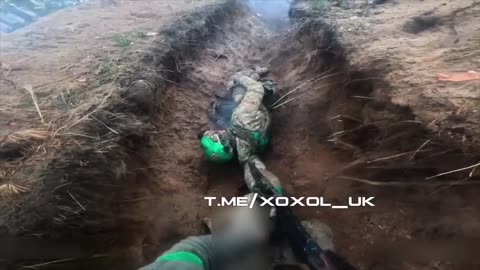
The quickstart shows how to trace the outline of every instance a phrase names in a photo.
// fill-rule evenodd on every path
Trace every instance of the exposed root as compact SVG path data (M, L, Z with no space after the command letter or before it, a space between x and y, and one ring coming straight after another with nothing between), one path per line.
M402 153L389 156L385 157L378 158L373 160L367 161L367 163L372 163L380 161L383 161L393 159L404 156L410 154L414 154L419 152L419 150L414 150L416 151L411 151Z
M433 140L431 139L426 140L416 151L415 149L415 151L410 158L410 160L413 160L416 154L422 149L429 143Z
M431 179L446 175L451 174L458 172L459 172L472 169L472 170L478 168L476 167L480 166L480 163L479 163L466 167L442 173L432 176L425 178L427 179ZM473 174L473 170L470 174L471 175Z
M312 85L318 81L323 80L338 74L338 73L331 74L327 75L324 74L326 74L332 70L333 69L331 69L322 73L316 77L305 82L296 87L280 97L270 106L274 107L276 105L285 98L290 95L294 93L298 90L307 85Z

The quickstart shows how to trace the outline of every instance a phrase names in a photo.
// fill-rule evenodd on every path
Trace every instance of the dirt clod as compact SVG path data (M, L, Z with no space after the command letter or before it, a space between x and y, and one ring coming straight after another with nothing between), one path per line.
M138 80L133 82L130 86L127 87L123 95L126 99L130 105L136 107L132 110L137 110L141 113L149 114L153 112L154 106L154 92L153 88L147 81L143 80Z
M403 29L406 32L414 34L417 34L424 31L434 27L438 26L441 21L442 20L438 17L434 16L418 16L413 18L404 24Z

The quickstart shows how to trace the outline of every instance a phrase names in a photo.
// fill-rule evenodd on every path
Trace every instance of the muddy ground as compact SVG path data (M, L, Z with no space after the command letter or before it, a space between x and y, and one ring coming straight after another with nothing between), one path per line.
M384 5L375 7L333 5L328 12L309 2L297 5L290 24L285 23L288 9L272 17L262 15L262 11L228 2L205 6L157 31L162 22L146 19L144 23L151 24L157 34L140 38L145 46L135 49L136 43L112 51L126 54L113 63L105 64L109 72L94 74L99 65L85 66L85 73L68 83L99 83L91 87L96 94L71 104L64 112L75 115L73 122L87 120L98 124L82 126L81 133L94 139L63 142L55 127L48 126L44 141L15 151L4 152L2 181L27 188L2 199L2 223L5 235L34 235L45 240L79 241L68 256L53 252L50 261L75 257L72 261L48 264L61 269L101 268L132 269L151 261L172 244L189 235L202 233L201 218L212 214L213 209L207 206L204 196L230 196L242 194L241 170L234 164L220 166L209 163L202 158L196 137L197 132L208 125L207 110L214 93L224 90L227 79L237 71L257 65L269 65L272 70L270 77L278 82L283 94L299 86L296 99L274 111L273 141L264 158L269 169L281 179L288 193L297 196L323 196L333 203L342 204L351 196L375 196L375 207L355 209L296 208L295 212L303 219L319 219L332 227L339 252L360 269L479 269L480 264L471 251L478 247L474 241L480 233L479 201L474 183L476 174L472 169L427 180L430 176L478 163L476 154L432 131L416 108L430 108L395 102L405 87L389 77L392 72L412 72L399 53L425 55L390 41L389 46L377 46L376 42L388 42L368 35L375 32L393 36L415 14L429 8L448 9L436 1L407 1L400 3L387 1ZM14 70L17 52L12 44L16 38L26 43L29 38L7 37L2 42L2 63L10 63L10 71L2 76L17 85L32 84L40 101L40 109L54 106L49 101L53 95L63 101L57 84L64 85L65 81L45 86L46 94L42 96L35 78L45 80L42 84L59 81L63 78L56 70L64 65L60 56L47 61L58 61L43 67L36 61L26 69ZM2 107L4 148L16 132L39 127L38 115L28 94L20 95L11 88L5 95L10 98ZM34 57L63 52L65 57L95 54L100 46L82 47L81 36L75 43L78 50L51 52L49 47L37 48ZM30 202L41 192L47 193L42 185L53 191L53 197L36 201L36 208L49 209L44 205L64 206L60 210L36 211ZM36 165L27 172L40 177L41 182L24 181L26 164ZM419 44L432 44L422 39L422 34L435 41L434 33L428 31L413 36ZM20 107L6 107L29 103L28 117L17 117ZM129 8L146 9L138 3L128 2L107 8ZM200 8L205 2L194 1L177 8ZM135 25L122 19L117 22L122 30ZM398 66L386 68L382 64L392 58ZM390 53L379 62L372 57L386 51ZM428 85L418 76L418 87L433 86L433 78ZM94 144L94 148L85 150L72 144ZM73 11L64 9L54 16L69 16ZM120 90L118 101L109 87ZM27 265L44 262L32 257ZM475 14L467 13L466 21L474 20ZM125 39L117 39L113 44L124 45ZM32 48L27 46L19 51L31 53ZM77 240L89 235L88 244ZM462 1L457 1L450 11L460 7ZM322 73L330 77L314 81ZM112 105L98 106L111 99ZM47 164L40 173L38 164ZM71 19L80 26L82 19ZM76 110L84 102L89 106ZM50 145L54 140L61 146ZM468 29L476 25L465 24Z

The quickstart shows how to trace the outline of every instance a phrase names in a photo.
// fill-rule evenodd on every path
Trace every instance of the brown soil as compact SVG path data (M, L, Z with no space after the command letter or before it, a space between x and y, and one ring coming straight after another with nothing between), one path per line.
M120 62L119 84L111 77L93 76L92 80L101 79L125 91L126 98L105 107L105 114L124 117L120 124L115 117L102 121L121 135L115 141L121 151L106 144L103 149L107 154L73 151L69 155L59 154L46 170L57 172L42 179L57 179L67 172L73 185L68 191L81 201L76 201L59 187L66 182L45 182L53 195L70 198L68 206L75 210L85 201L86 211L67 216L63 223L55 226L31 221L31 202L37 194L17 194L15 200L4 201L2 215L8 217L23 215L28 229L46 234L46 238L58 238L71 241L82 237L96 244L87 245L88 252L78 260L59 265L60 269L102 268L129 269L148 263L174 243L188 236L203 233L200 220L216 211L208 206L203 196L230 196L242 194L242 172L236 164L216 165L209 163L202 158L196 135L199 130L208 125L207 110L215 92L224 90L227 79L237 71L257 65L267 64L272 68L271 78L278 82L284 93L300 85L298 98L274 111L273 141L264 158L269 169L280 178L289 194L296 196L324 196L330 203L344 204L350 196L375 196L375 207L343 210L304 207L294 209L301 219L318 219L330 225L334 231L338 251L360 269L479 269L480 264L470 250L479 247L470 243L480 234L479 200L475 188L462 186L417 186L418 181L426 182L425 178L468 163L475 159L475 155L466 155L458 146L446 154L441 140L432 139L425 125L413 125L415 109L410 110L388 100L372 103L360 102L354 97L363 96L370 100L387 85L394 88L392 80L373 81L368 78L391 70L376 66L367 58L376 53L373 44L361 69L360 58L349 50L353 47L347 34L339 40L335 31L317 17L278 33L278 25L268 25L246 9L230 4L212 6L177 20L160 32L151 49L139 48L142 52L127 51L125 60L138 57L139 61ZM38 64L32 65L33 71L11 70L9 78L16 83L40 84L25 75L38 73L39 80L46 74ZM344 174L391 183L401 182L409 186L376 186L345 179ZM23 222L5 219L6 233L27 234L23 228L10 228ZM111 130L99 124L82 129L91 135L98 131L112 135ZM18 97L11 88L12 105L28 102L29 96ZM16 120L13 131L38 125ZM401 11L386 5L380 9L391 17ZM23 211L14 212L4 204L12 202L21 204ZM307 83L323 72L332 75L326 79ZM91 255L106 251L106 259L92 260ZM138 82L146 82L149 94L132 95L144 90ZM416 150L429 138L428 153ZM40 200L37 205L54 204L55 200ZM94 91L102 98L106 92L100 87ZM339 14L351 15L352 10L335 10ZM399 159L388 157L413 150ZM45 215L48 219L64 212L55 212ZM35 110L30 107L30 118L37 117ZM16 166L26 159L12 159ZM130 23L120 20L119 24L129 28ZM433 1L421 1L422 5L434 5ZM389 123L384 125L375 124L379 119ZM302 16L316 14L309 9ZM93 111L90 104L84 113ZM365 162L385 157L389 158L372 162ZM96 182L84 181L91 176ZM93 65L86 68L91 75ZM56 95L53 87L48 93ZM129 8L138 8L131 2ZM66 258L60 255L51 259ZM62 11L53 16L62 16Z
M62 91L67 102L70 95L78 99L71 102L81 103L91 97L87 95L103 83L97 75L103 72L118 72L116 69L132 60L128 56L140 51L146 51L161 29L177 18L214 1L190 1L182 2L157 0L149 2L95 0L78 6L59 11L41 19L35 23L13 33L1 36L1 92L2 96L0 124L2 127L0 136L4 136L24 127L36 127L39 120L28 93L22 88L27 84L32 85L40 104L40 108L43 109L42 103L48 103L52 96L58 96ZM124 35L126 42L132 44L122 47L120 35ZM53 116L45 115L45 122L54 121Z
M379 102L387 102L411 110L415 121L417 121L449 145L454 145L468 151L478 151L480 127L478 90L480 86L480 80L457 82L444 82L437 79L438 74L453 74L479 70L480 66L478 59L480 51L478 38L480 34L480 4L476 1L465 0L452 2L444 1L388 1L369 10L361 6L361 1L349 1L354 3L351 9L336 7L329 13L329 20L336 26L343 43L349 48L349 59L355 69L370 76L374 89L370 96ZM370 121L376 121L375 116L371 116ZM371 111L366 113L375 114L375 108Z
M148 105L153 103L153 93L134 96L125 86L126 78L131 78L140 62L149 60L153 55L166 62L165 58L151 50L153 41L159 42L156 48L167 56L177 49L183 53L192 46L187 39L199 40L210 33L203 26L204 21L218 19L219 1L188 1L184 2L156 1L149 3L126 1L90 1L77 7L56 12L21 30L1 37L1 69L0 144L0 222L2 234L32 238L63 240L81 248L71 254L52 251L39 255L42 245L33 245L32 251L24 254L22 264L35 264L40 259L87 258L84 263L97 262L91 256L120 243L129 242L131 237L125 236L125 230L132 230L144 222L124 213L118 203L138 192L134 188L136 175L141 175L141 168L146 166L140 148L146 147L149 115ZM31 84L45 123L41 121L30 95L23 87L27 84ZM128 269L133 266L124 263L125 257L122 250L118 255L109 256L107 260ZM20 242L12 245L12 253L18 254L24 246ZM152 68L169 70L176 69L171 65L157 65ZM75 259L73 264L81 270L83 261ZM179 17L187 18L192 15L190 22L177 22ZM175 28L176 36L165 41ZM154 72L150 70L138 74L145 76ZM50 247L63 246L52 242ZM143 98L147 104L138 103Z
M207 43L205 49L195 58L193 63L183 63L188 66L179 83L171 86L163 92L159 105L162 110L154 122L159 132L153 137L154 145L150 159L152 165L148 173L149 177L143 197L147 198L136 203L140 210L134 212L142 215L138 219L147 220L146 231L138 239L144 248L145 255L150 259L158 255L159 251L184 236L201 233L200 219L211 214L203 198L206 194L233 195L237 187L242 183L240 170L235 165L224 168L212 165L203 160L196 135L207 123L207 109L215 92L225 88L225 83L232 74L240 70L246 69L248 64L253 63L266 48L264 42L272 34L252 16L244 11L237 11L234 17L230 17L232 22L221 27L215 38Z
M339 129L333 120L338 107L347 106L353 111L359 105L352 103L332 103L332 98L347 95L351 84L341 46L335 42L335 36L326 25L318 22L303 25L296 36L267 34L258 19L247 14L237 14L234 23L225 25L216 38L208 44L191 69L180 80L181 87L171 86L161 104L168 110L157 119L157 125L164 127L156 139L159 149L151 156L155 168L149 174L154 180L138 203L139 210L134 212L143 214L150 221L138 239L142 245L145 262L151 261L163 250L180 239L189 235L202 233L200 219L212 213L203 200L204 196L231 196L240 194L241 172L236 165L221 166L210 164L202 160L195 135L207 123L206 112L213 93L224 88L224 84L231 74L246 67L269 62L272 69L272 78L278 81L284 93L327 70L338 75L301 89L301 97L274 112L273 147L264 157L269 168L283 181L288 193L297 196L325 196L330 202L341 204L347 201L349 196L375 196L376 207L369 209L332 210L309 208L295 209L302 219L319 219L331 225L335 233L339 252L347 257L360 269L476 269L477 265L465 242L479 234L479 218L471 215L475 212L478 201L473 190L451 187L373 187L344 180L337 177L339 173L351 172L358 176L378 176L378 169L370 168L347 170L352 161L358 163L359 155L346 150L337 143L331 144L328 136ZM428 249L440 251L410 254L407 250L422 244ZM385 170L387 175L394 175L397 180L409 175L401 169L395 172ZM449 254L448 240L456 243L461 251ZM413 172L416 177L423 176L422 172ZM377 154L389 155L386 151ZM152 199L157 204L152 208Z

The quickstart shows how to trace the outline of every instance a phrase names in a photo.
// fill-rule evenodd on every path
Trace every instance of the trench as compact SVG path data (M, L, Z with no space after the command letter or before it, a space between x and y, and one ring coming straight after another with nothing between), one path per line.
M350 76L345 70L345 62L329 54L312 57L316 42L308 37L300 42L289 30L291 26L288 21L288 8L273 1L250 0L247 5L238 6L233 17L219 27L214 36L191 62L182 63L186 68L179 80L167 87L159 101L160 112L154 119L155 133L148 154L149 159L147 177L136 187L135 194L138 199L128 204L130 218L143 223L142 229L132 233L134 241L128 252L135 267L147 264L172 245L186 236L203 234L201 219L211 215L216 209L207 206L204 196L242 196L242 171L237 164L218 165L207 162L202 156L196 134L208 125L207 109L215 93L223 91L228 78L236 72L259 65L265 65L271 68L270 78L278 82L282 94L315 78L322 72L335 75L304 88L295 100L273 111L272 145L262 157L269 169L280 178L288 194L295 196L322 196L331 203L339 205L345 204L349 196L375 197L375 207L339 210L314 207L294 208L295 213L302 219L318 219L330 225L334 232L338 251L361 269L388 267L395 263L387 256L378 256L390 241L406 241L416 237L438 240L448 239L466 231L471 232L477 221L468 215L472 209L468 207L469 191L455 189L456 193L449 194L451 201L442 200L443 192L432 189L402 189L369 186L336 178L336 172L349 165L355 158L354 154L329 142L329 135L335 131L337 108L355 106L342 100L343 89ZM465 227L452 225L458 208L464 209L462 216L469 225ZM326 39L330 36L327 31L322 37Z
M281 48L293 38L287 33L291 26L288 17L290 1L268 1L250 0L238 6L234 15L206 45L177 83L170 85L159 101L160 113L153 122L157 128L150 160L148 183L139 193L139 197L148 199L136 203L136 219L146 221L146 229L137 236L138 246L142 248L136 254L143 254L142 263L152 261L159 253L184 237L203 233L201 219L212 215L215 209L207 206L204 196L238 196L245 192L242 169L235 162L221 165L210 163L203 158L196 134L208 125L207 109L215 94L224 91L228 79L236 72L259 66L269 66L271 70L270 78L276 81L285 93L329 68L335 68L334 64L322 64L310 71L306 65L308 54L301 45L288 48ZM279 108L273 113L272 145L263 158L268 166L282 181L289 193L319 195L326 189L326 182L318 181L329 173L343 166L347 159L343 154L325 145L323 140L331 131L324 115L328 113L327 95L330 89L327 85L318 84L316 89L302 93L297 100ZM304 218L312 213L303 213Z
M145 230L137 233L136 240L138 249L133 253L141 258L134 258L141 265L153 260L158 254L184 237L203 233L201 219L211 215L216 209L207 206L204 196L242 196L243 173L237 163L222 165L213 164L203 159L196 136L200 130L208 125L207 110L215 93L224 91L226 82L235 73L258 65L271 67L270 77L278 83L284 93L311 79L327 69L335 69L335 63L313 63L318 66L311 70L307 64L310 50L300 43L293 46L284 46L292 42L287 30L291 27L288 16L290 1L264 1L252 0L238 7L234 15L196 57L188 70L177 83L170 85L159 101L160 113L153 122L157 128L151 153L147 184L138 191L138 197L147 199L135 202L134 218L146 222ZM327 100L330 89L326 81L310 87L319 89L305 91L293 102L281 107L273 113L272 145L263 158L268 166L282 181L289 193L301 196L328 194L332 197L342 197L345 187L333 188L326 179L329 173L344 166L349 157L325 144L325 139L331 131L327 118L329 108ZM298 211L302 218L320 216L318 211ZM341 76L336 76L334 80L341 80Z

